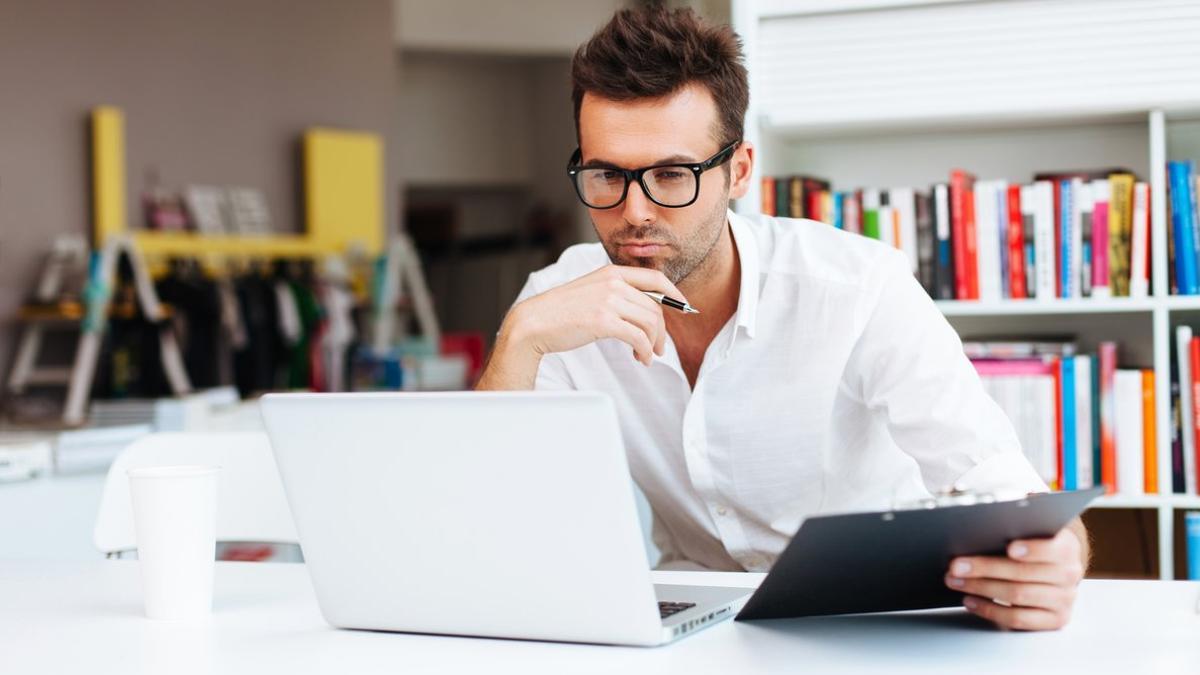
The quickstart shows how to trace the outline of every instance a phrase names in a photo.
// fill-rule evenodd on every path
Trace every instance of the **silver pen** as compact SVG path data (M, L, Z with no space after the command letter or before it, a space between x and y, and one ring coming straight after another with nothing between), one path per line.
M646 295L655 301L665 306L670 307L685 313L694 314L698 314L700 311L692 307L688 303L663 295L662 293L647 291L641 291Z

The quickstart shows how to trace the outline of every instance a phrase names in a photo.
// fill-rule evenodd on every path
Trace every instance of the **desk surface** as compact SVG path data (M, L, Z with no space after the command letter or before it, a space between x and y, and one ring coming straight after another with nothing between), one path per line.
M516 673L638 673L873 672L1068 673L1086 670L1090 673L1200 673L1200 616L1194 611L1200 585L1193 582L1087 581L1082 585L1073 622L1062 631L1047 633L1003 632L959 610L788 620L753 624L725 622L668 646L647 649L335 630L322 620L303 564L227 563L217 564L213 617L197 625L154 622L143 618L136 561L58 562L0 561L0 660L3 672L22 673L327 673L511 672ZM709 573L655 572L658 582L755 586L763 575Z

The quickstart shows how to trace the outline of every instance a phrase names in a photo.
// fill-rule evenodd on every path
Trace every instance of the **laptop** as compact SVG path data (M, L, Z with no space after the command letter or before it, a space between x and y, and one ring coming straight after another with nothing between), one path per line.
M272 394L262 397L262 412L322 614L329 623L339 628L646 646L664 644L731 617L745 604L750 589L652 584L615 409L609 397L596 393L494 392L445 393Z

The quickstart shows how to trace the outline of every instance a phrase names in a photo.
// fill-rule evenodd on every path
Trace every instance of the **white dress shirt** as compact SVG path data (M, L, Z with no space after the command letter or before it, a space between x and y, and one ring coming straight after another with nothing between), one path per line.
M659 566L678 567L694 563L710 569L766 571L807 516L822 513L888 509L951 487L1007 495L1048 490L1022 452L1015 431L1004 413L987 394L962 349L960 339L913 277L903 253L879 242L813 221L762 216L752 220L730 212L728 218L742 269L737 311L707 348L694 388L689 385L670 336L663 354L648 367L636 361L628 344L607 338L574 350L544 356L537 375L536 388L603 391L615 400L631 472L654 512L653 538L663 555ZM539 294L611 263L600 243L568 247L557 262L531 275L517 301Z

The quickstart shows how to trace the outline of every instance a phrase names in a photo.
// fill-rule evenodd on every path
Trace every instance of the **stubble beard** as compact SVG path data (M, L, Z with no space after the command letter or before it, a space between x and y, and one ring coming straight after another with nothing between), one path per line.
M695 229L687 239L680 240L666 230L653 225L638 226L629 223L609 241L600 239L611 261L617 265L657 269L663 273L673 285L677 285L701 268L716 246L727 218L728 199L719 201L712 211L705 217L703 225ZM666 243L679 253L667 258L641 258L622 256L614 242L624 240L652 240Z

